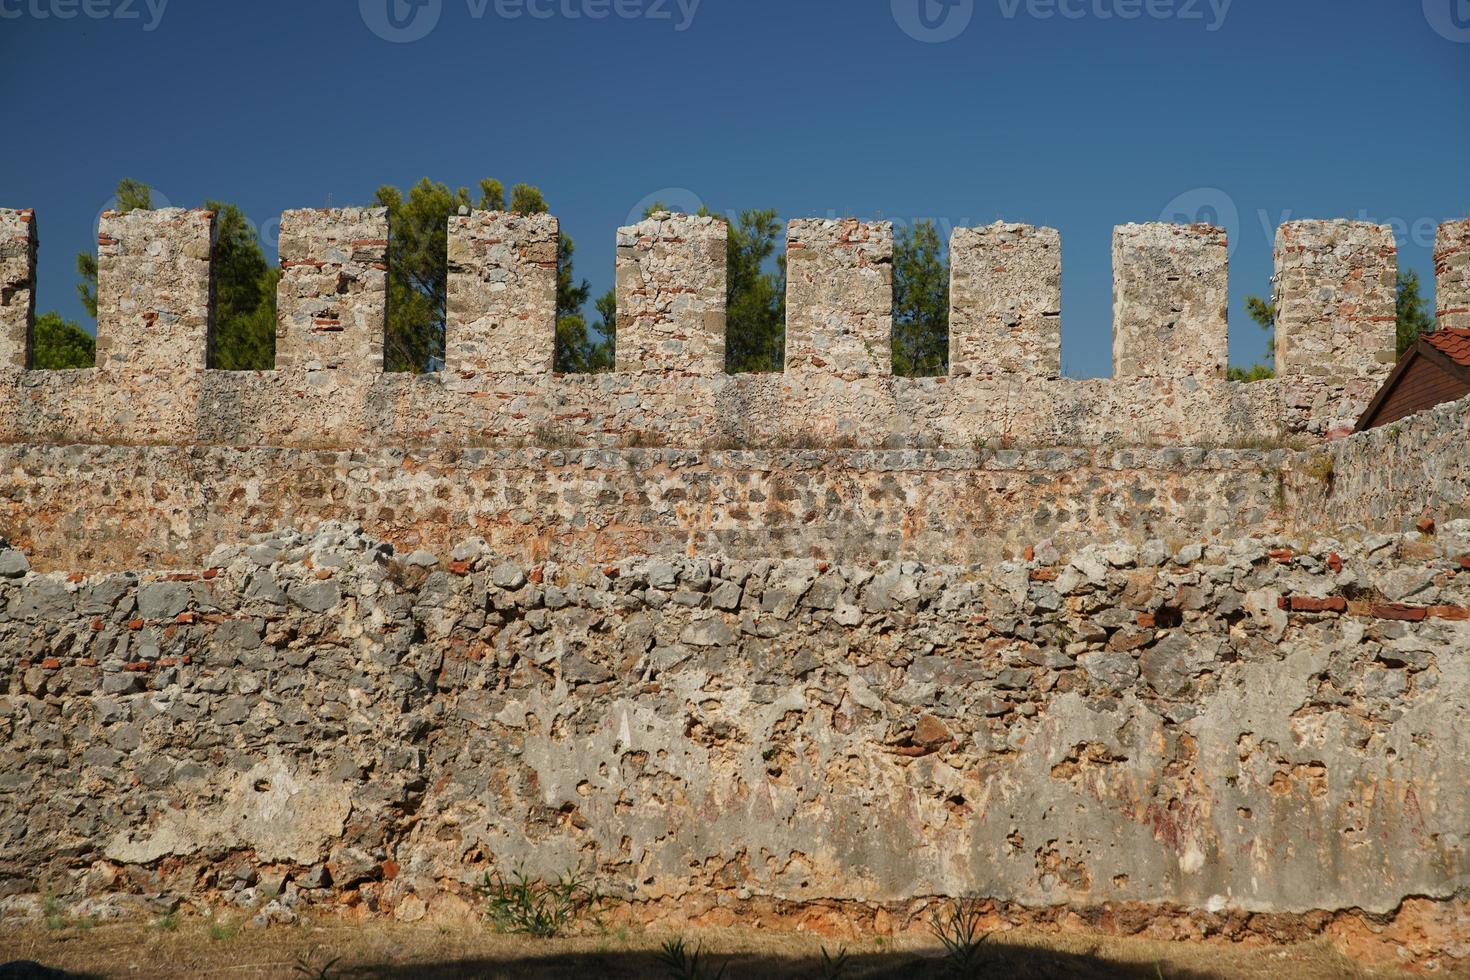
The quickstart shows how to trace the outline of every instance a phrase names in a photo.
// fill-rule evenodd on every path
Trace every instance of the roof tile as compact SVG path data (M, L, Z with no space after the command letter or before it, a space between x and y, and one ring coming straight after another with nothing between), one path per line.
M1463 366L1470 367L1470 329L1455 329L1445 328L1424 335L1424 339L1450 358Z

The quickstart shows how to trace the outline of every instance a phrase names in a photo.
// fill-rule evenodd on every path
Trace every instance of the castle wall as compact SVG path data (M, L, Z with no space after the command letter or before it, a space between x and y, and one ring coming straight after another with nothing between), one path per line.
M368 378L383 371L387 321L388 209L355 209L289 210L282 215L279 250L283 276L278 286L275 366L282 371L339 371L353 378Z
M35 218L33 211L0 209L0 368L23 369L30 367L35 311L35 275L38 240Z
M1451 328L1470 329L1470 219L1444 223L1439 228L1434 251L1437 285L1436 292L1437 324L1439 328Z
M1396 361L1396 315L1397 245L1389 226L1342 220L1284 222L1278 230L1275 251L1277 286L1276 350L1278 375L1311 375L1328 378L1372 377L1381 383Z
M957 377L1003 375L1054 379L1061 375L1061 239L1057 230L1016 224L999 223L983 228L958 228L952 233L950 245L951 279L950 302L950 374Z
M546 373L552 369L555 349L557 259L560 233L557 218L546 214L526 215L477 211L449 219L445 372L452 374L472 375L484 373Z
M413 917L451 897L462 904L488 869L552 876L578 866L633 912L667 903L680 918L776 900L919 918L922 898L970 895L1114 923L1183 912L1192 931L1246 933L1259 914L1269 935L1302 935L1355 915L1381 933L1408 902L1449 901L1470 875L1460 839L1467 805L1470 584L1456 557L1470 550L1470 523L1434 536L1308 546L1240 537L1225 546L1105 545L982 566L681 559L519 566L474 544L441 555L391 555L352 531L273 535L215 552L202 575L27 576L11 551L0 556L0 895L175 894L189 901L259 902L252 873L286 902ZM1440 937L1414 933L1399 954L1415 958Z
M213 258L217 229L213 211L173 209L104 213L100 219L98 239L97 328L97 365L111 370L144 373L176 373L186 370L203 370L209 366L213 326L214 287Z
M1380 530L1409 530L1426 518L1439 521L1470 516L1470 458L1464 449L1470 441L1470 399L1464 399L1389 425L1359 433L1303 455L1295 463L1287 480L1293 492L1293 508L1305 515L1315 515L1319 527L1360 525Z
M0 447L0 534L27 550L39 568L81 570L198 566L215 546L239 541L240 534L340 520L356 522L399 547L445 549L476 535L518 560L601 561L637 554L819 557L826 560L922 559L960 563L999 560L1048 541L1067 547L1106 537L1207 541L1282 525L1280 477L1288 452L1177 450L694 451L669 449L367 450L347 451L194 447Z
M728 226L720 219L660 213L634 226L618 230L616 295L617 307L616 365L619 372L681 372L706 376L722 375L725 370Z
M450 218L445 371L414 378L383 374L387 250L382 209L292 211L283 216L283 276L279 303L278 370L240 374L204 370L210 359L212 215L174 210L108 215L101 230L99 371L20 372L13 354L0 376L0 441L148 441L321 446L514 444L549 426L582 446L690 440L769 446L794 439L913 446L1239 445L1344 432L1364 409L1387 369L1380 306L1392 304L1392 247L1372 229L1302 222L1282 230L1284 374L1276 383L1245 385L1224 381L1226 249L1223 233L1205 226L1125 226L1116 232L1116 377L1096 380L1059 379L1060 241L1055 232L1016 224L957 230L953 238L952 378L891 378L893 234L887 223L798 220L789 229L788 365L781 375L723 375L724 225L714 219L666 214L622 233L620 372L595 378L552 374L558 225L554 216L476 212ZM5 274L12 282L34 281L34 250L12 247ZM16 303L4 307L12 335L31 320L20 289L11 287ZM1441 291L1453 296L1455 262L1451 254Z
M786 371L793 373L817 373L845 379L892 374L893 274L893 228L891 222L865 223L854 220L797 219L790 222L788 233Z

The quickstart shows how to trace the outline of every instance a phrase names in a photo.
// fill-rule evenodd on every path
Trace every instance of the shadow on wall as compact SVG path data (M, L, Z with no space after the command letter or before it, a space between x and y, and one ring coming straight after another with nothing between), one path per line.
M1225 975L1112 962L1098 956L1062 953L1016 946L990 945L969 967L959 967L933 953L927 955L909 952L851 955L839 964L819 957L795 958L742 954L726 957L704 954L695 966L686 961L683 971L652 953L592 953L391 966L366 966L342 969L337 975L346 978L385 978L389 980L459 980L499 978L526 980L605 978L636 980L667 977L673 980L742 980L799 980L830 978L845 980L921 980L928 978L985 977L1105 980L1214 980Z

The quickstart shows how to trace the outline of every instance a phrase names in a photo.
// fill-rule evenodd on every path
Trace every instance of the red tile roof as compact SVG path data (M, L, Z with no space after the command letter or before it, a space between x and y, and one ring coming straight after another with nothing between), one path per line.
M1451 329L1447 328L1425 334L1423 338L1455 362L1470 368L1470 329Z

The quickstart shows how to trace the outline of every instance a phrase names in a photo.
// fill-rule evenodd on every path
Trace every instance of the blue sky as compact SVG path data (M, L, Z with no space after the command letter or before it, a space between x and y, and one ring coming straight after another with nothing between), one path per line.
M1271 232L1284 217L1363 217L1397 224L1403 262L1431 282L1433 225L1470 213L1470 0L412 0L390 21L385 0L0 0L0 77L7 99L7 152L0 153L0 207L36 207L42 238L39 308L85 319L74 293L73 253L93 246L92 225L121 175L148 181L170 204L195 206L209 196L235 202L269 234L283 208L367 203L380 183L409 184L423 176L471 187L482 176L539 184L577 245L577 269L600 293L612 283L615 229L653 195L677 205L698 199L718 210L773 206L785 217L845 215L906 221L928 216L946 228L1003 219L1055 226L1063 233L1064 365L1073 376L1110 373L1111 226L1130 221L1219 217L1232 230L1232 353L1239 364L1262 356L1264 337L1243 313L1243 297L1269 288Z

